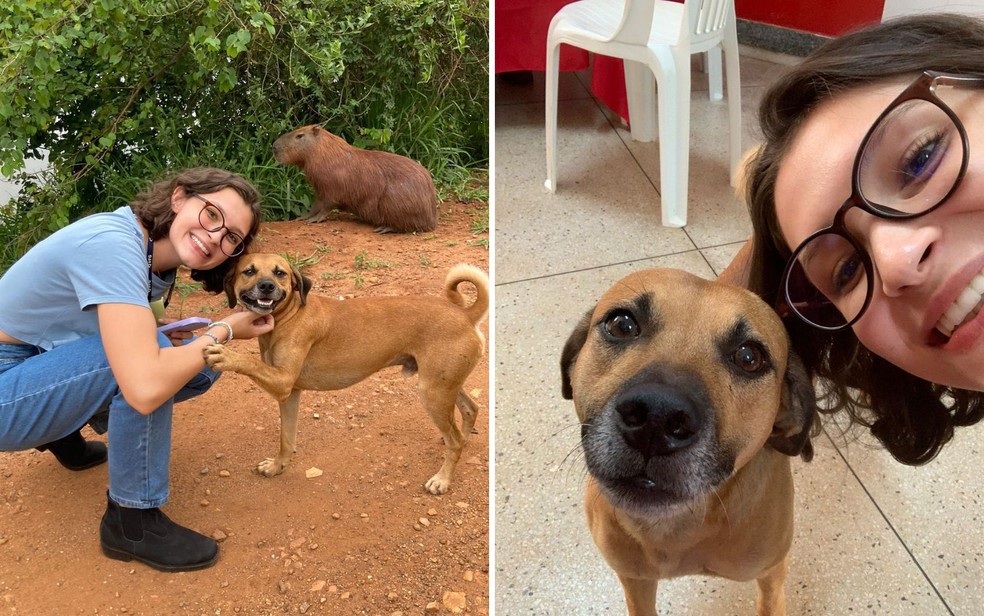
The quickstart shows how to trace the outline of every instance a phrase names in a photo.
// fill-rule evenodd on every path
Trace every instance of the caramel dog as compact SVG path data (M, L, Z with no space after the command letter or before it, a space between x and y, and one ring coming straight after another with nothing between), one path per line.
M227 278L225 288L231 307L239 303L257 314L273 314L275 329L259 338L261 360L218 344L206 347L206 362L215 370L236 372L248 376L280 403L281 440L278 454L259 463L257 470L268 478L281 473L295 452L299 398L302 390L336 390L351 386L387 366L403 366L405 374L419 374L418 389L423 405L445 441L444 464L424 487L433 494L445 494L464 444L474 427L478 407L462 387L484 351L484 338L478 327L487 314L489 302L489 281L480 269L462 263L451 268L445 282L444 297L388 297L335 300L308 294L312 283L284 258L274 254L252 254L242 257ZM475 285L477 299L469 307L456 287L464 281ZM462 416L460 431L455 420L455 405Z
M691 574L710 574L741 581L758 580L760 615L785 615L784 583L793 529L793 488L789 456L813 457L809 436L817 408L812 383L798 358L790 353L787 334L778 316L759 298L744 289L707 281L678 270L654 269L633 274L614 284L577 326L564 347L561 360L563 397L573 400L582 428L581 441L589 474L584 498L588 522L595 544L621 580L630 616L654 616L657 580Z

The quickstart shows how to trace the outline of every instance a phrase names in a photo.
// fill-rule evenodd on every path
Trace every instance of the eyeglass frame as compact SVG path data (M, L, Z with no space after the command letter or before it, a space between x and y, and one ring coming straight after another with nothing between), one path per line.
M855 207L878 218L893 220L911 220L925 215L941 207L960 186L969 165L969 139L964 126L957 115L935 92L937 84L955 85L969 83L984 84L984 76L969 76L930 70L925 70L903 90L879 115L868 130L860 144L852 168L852 193L838 209L830 226L815 231L799 244L788 259L780 280L781 294L776 307L777 313L784 318L792 314L810 326L824 331L835 332L849 328L865 314L873 297L875 268L867 249L852 236L845 223L846 213ZM949 117L961 139L963 156L959 170L949 191L935 204L920 212L908 213L869 201L861 192L860 181L862 159L875 130L883 120L900 105L911 100L924 100L936 106ZM828 234L835 234L847 241L859 253L866 275L867 288L865 300L859 311L853 318L838 326L824 326L813 322L797 311L789 296L789 277L799 255L807 245L819 237Z
M221 209L218 205L196 193L191 193L191 196L196 198L204 203L203 207L198 214L199 223L203 229L211 233L226 229L226 234L219 240L220 249L228 258L233 258L241 255L245 249L245 238L232 230L225 224L225 216ZM221 219L221 224L215 228L210 228L203 223L201 219L201 215L208 207L212 207L218 212ZM238 250L235 254L230 254L226 252L223 246L224 239L229 236L239 237Z

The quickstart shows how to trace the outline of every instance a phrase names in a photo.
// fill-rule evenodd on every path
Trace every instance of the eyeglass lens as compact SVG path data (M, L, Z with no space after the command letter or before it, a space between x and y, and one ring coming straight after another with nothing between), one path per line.
M236 256L242 252L243 248L243 239L239 235L228 230L225 224L224 216L217 206L199 197L205 204L199 214L199 221L204 230L211 232L216 232L225 228L227 232L223 236L220 242L221 248L224 254L231 257Z
M935 103L920 98L899 103L872 128L857 161L857 193L874 215L902 216L918 216L940 204L958 183L965 154L961 134L951 117ZM785 285L786 301L803 319L822 328L836 329L854 321L866 305L870 291L868 261L860 252L857 245L835 230L816 236L800 247L789 267ZM946 87L938 91L945 103L958 113L964 99L980 93Z

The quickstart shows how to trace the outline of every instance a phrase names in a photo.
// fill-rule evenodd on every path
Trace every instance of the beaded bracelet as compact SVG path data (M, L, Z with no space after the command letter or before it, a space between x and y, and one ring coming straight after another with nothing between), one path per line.
M226 342L227 343L232 341L234 337L232 327L227 323L223 321L218 321L212 323L209 328L217 326L221 326L225 328L228 334Z
M219 345L221 344L215 335L214 335L210 333L206 332L202 334L203 337L207 336L213 340L215 344Z

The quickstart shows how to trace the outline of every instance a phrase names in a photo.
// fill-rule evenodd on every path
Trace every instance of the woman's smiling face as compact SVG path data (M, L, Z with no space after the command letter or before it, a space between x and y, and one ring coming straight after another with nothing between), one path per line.
M235 189L227 187L215 192L199 195L220 210L225 227L215 231L209 231L204 228L200 220L200 214L206 203L192 195L187 195L181 187L174 192L172 209L177 212L168 234L181 263L193 269L206 270L216 267L229 257L222 250L221 242L229 231L243 238L247 236L253 221L253 212Z
M967 389L984 390L984 312L978 313L984 288L984 255L984 90L961 91L955 111L967 130L970 146L969 169L957 189L942 206L918 218L898 221L880 218L854 207L844 218L851 235L869 252L875 271L870 306L852 328L866 348L911 373L931 381ZM851 194L851 171L861 142L880 114L912 80L906 78L847 91L824 101L805 119L781 164L775 191L776 214L781 232L792 251L811 234L832 224L835 213ZM944 336L950 325L955 325L951 337Z

